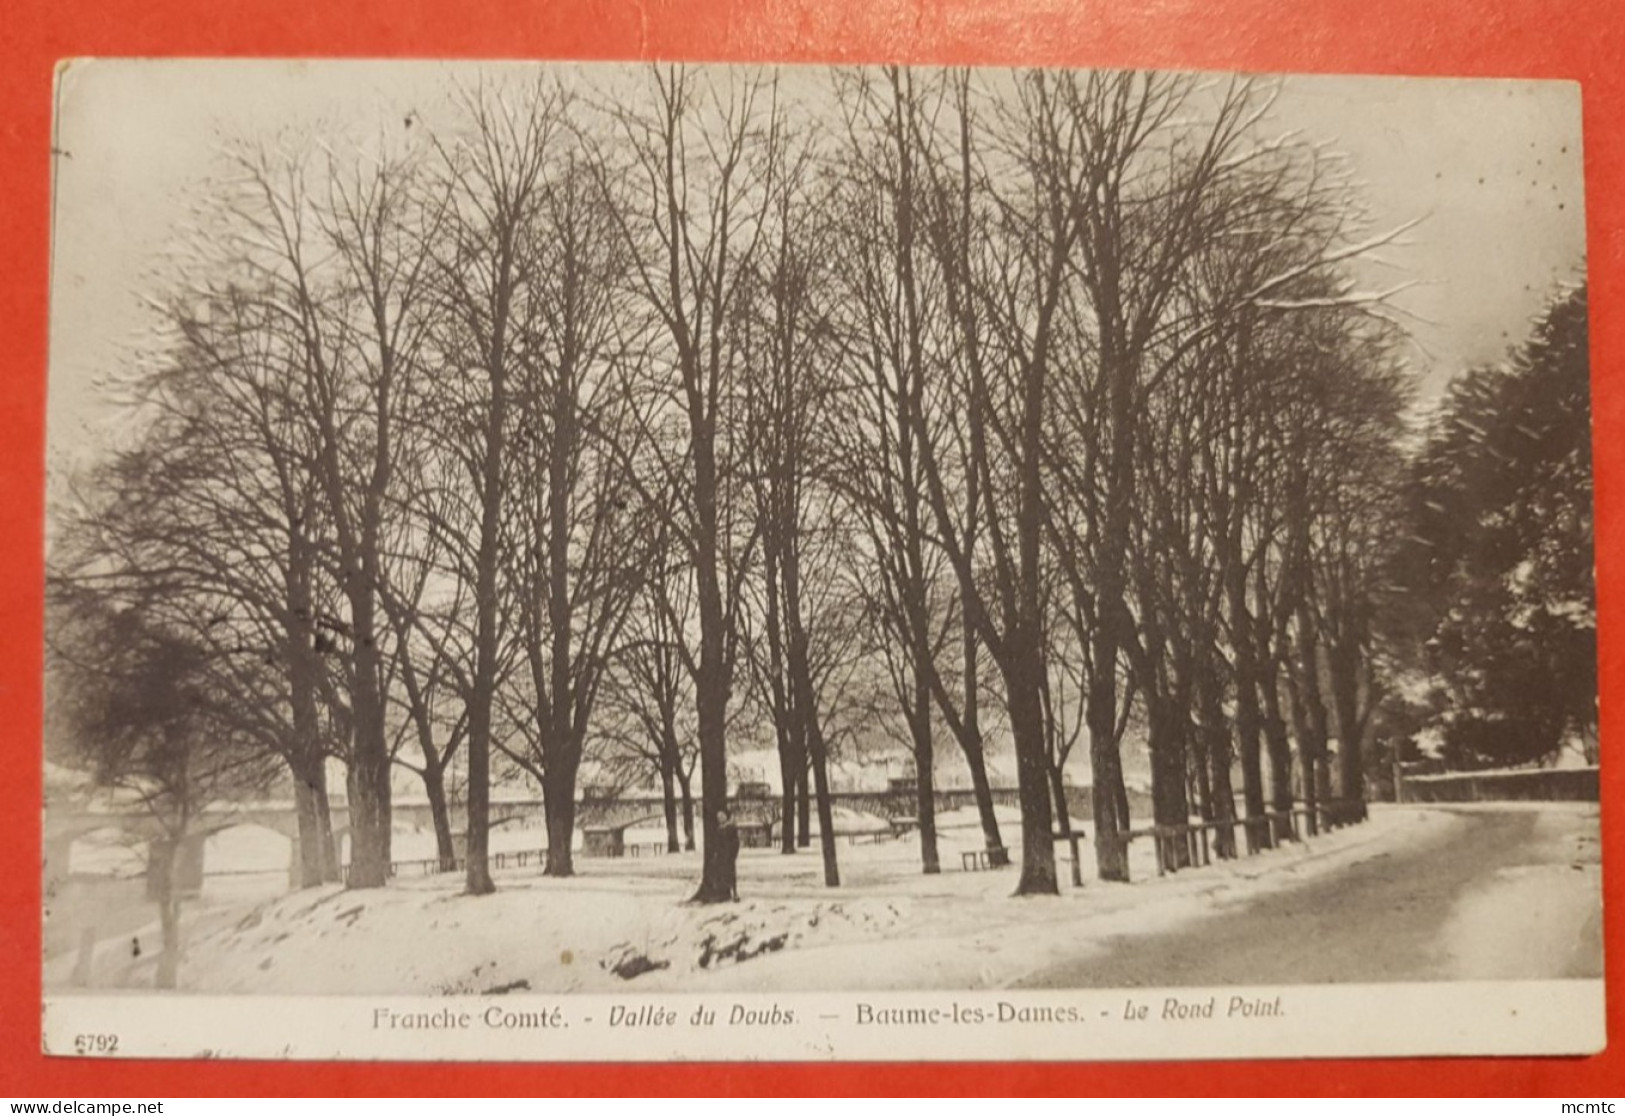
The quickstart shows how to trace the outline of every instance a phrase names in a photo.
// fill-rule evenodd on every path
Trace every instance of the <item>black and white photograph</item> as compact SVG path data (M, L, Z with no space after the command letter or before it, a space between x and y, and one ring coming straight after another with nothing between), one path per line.
M46 538L43 974L49 1052L235 1056L626 1057L622 1033L659 1034L675 1056L1088 1058L1316 1053L1581 1053L1603 1045L1598 705L1585 223L1579 86L1549 81L1114 71L639 64L89 59L62 64L56 88ZM100 1038L95 1013L141 1010L205 1037Z

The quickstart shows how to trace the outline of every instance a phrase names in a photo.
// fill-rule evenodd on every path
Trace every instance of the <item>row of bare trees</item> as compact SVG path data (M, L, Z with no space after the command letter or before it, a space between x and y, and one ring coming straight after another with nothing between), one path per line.
M823 76L657 67L463 91L445 122L418 120L361 141L240 145L209 195L146 359L124 374L129 431L78 484L52 556L54 603L65 616L139 614L147 628L194 650L243 747L284 763L298 803L305 884L337 877L325 771L343 761L351 828L350 887L380 887L389 876L392 768L415 771L432 806L442 860L465 859L469 893L489 892L488 824L493 777L523 771L543 789L550 875L568 875L581 772L638 769L664 787L669 847L695 843L693 774L699 772L700 902L730 896L716 834L739 741L777 749L786 853L819 836L826 883L839 884L830 770L835 757L890 739L913 756L923 871L939 870L933 789L944 743L968 771L988 852L1006 860L989 759L1009 741L1020 795L1020 894L1056 891L1055 831L1070 832L1065 786L1074 745L1086 741L1098 875L1126 879L1124 740L1145 737L1158 824L1238 818L1265 820L1263 841L1289 835L1277 816L1298 798L1362 797L1361 742L1379 685L1373 636L1405 385L1381 293L1355 290L1350 262L1396 235L1361 229L1353 195L1306 141L1271 133L1273 86L1137 73L838 72ZM466 770L466 845L458 849L448 776ZM63 638L60 671L88 658Z

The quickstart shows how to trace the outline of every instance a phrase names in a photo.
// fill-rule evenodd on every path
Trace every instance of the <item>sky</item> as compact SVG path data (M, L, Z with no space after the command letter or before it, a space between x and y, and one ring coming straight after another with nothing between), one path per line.
M226 141L331 127L395 127L410 114L430 122L446 112L455 85L479 78L479 64L418 62L117 60L74 63L62 73L58 95L47 453L53 473L91 453L118 418L97 382L127 361L151 320L142 296L153 291L169 245L187 234L187 208L208 191ZM1297 134L1347 158L1348 174L1360 185L1373 232L1418 223L1361 268L1361 286L1381 290L1412 283L1393 299L1415 341L1411 354L1425 396L1434 395L1464 367L1498 360L1521 339L1557 284L1580 279L1585 255L1579 86L1572 83L1423 78L1293 77L1284 80L1268 128ZM791 89L821 87L821 73L803 69L788 84Z

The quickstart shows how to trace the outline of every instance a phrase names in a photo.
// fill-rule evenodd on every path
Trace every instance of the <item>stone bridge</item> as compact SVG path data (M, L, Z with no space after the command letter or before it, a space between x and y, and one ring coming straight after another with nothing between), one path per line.
M209 837L235 827L256 826L276 832L289 840L289 881L297 881L300 859L297 816L291 800L214 805L203 814L181 846L179 874L184 884L200 885L204 872L204 847ZM162 833L155 821L133 808L72 806L58 801L47 806L44 825L44 856L47 881L68 875L72 844L95 831L116 830L139 842L161 839ZM576 822L581 829L625 829L641 823L663 824L664 800L657 794L598 794L589 789L578 803ZM833 792L833 806L887 822L916 815L918 806L916 791L906 786L885 790ZM490 806L492 826L542 830L545 826L544 800L539 796L494 800ZM778 824L783 799L770 793L753 794L746 792L733 797L729 806L740 820ZM432 812L427 801L407 799L392 804L393 824L431 830ZM941 813L974 806L974 792L968 788L947 788L934 791L935 809ZM1088 787L1067 787L1068 808L1074 820L1091 816ZM340 842L349 834L349 809L341 802L330 807L333 835ZM995 805L1015 807L1019 800L1015 787L994 787L991 794ZM453 825L460 834L465 822L461 806L453 806Z
M597 796L588 793L578 804L577 821L581 827L624 828L643 821L662 822L664 817L664 801L658 794ZM913 818L918 812L917 793L909 787L885 790L832 792L832 806L888 822L900 818ZM740 819L777 823L782 810L782 797L771 793L757 794L734 794L729 809ZM936 789L933 793L936 812L941 813L975 806L974 792L969 788ZM1067 788L1069 813L1074 817L1089 815L1089 788ZM1014 787L992 787L991 794L995 806L1018 806L1018 790Z
M204 849L209 837L237 827L260 827L277 833L289 841L289 879L295 883L299 876L301 855L296 806L289 800L214 804L197 819L180 847L178 874L183 886L198 887L204 873ZM139 843L164 839L157 821L137 808L71 806L58 802L46 806L43 833L44 868L47 881L68 875L72 844L93 833L114 830ZM543 801L538 797L491 803L492 826L543 827ZM428 830L434 825L432 811L427 801L405 800L392 804L393 825ZM329 809L334 840L342 845L350 830L348 804L334 802ZM453 807L453 824L460 833L465 825L461 809Z

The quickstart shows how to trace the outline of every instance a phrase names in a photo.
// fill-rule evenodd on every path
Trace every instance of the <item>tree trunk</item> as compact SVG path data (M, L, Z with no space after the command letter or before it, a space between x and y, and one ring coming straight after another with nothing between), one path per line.
M819 721L818 698L812 683L808 636L801 610L799 527L794 521L796 502L792 493L784 537L785 547L781 557L785 614L783 618L788 633L788 658L794 719L792 738L798 751L805 752L811 763L820 824L820 842L827 888L840 886L831 798L827 775L827 758L824 739Z
M319 823L316 813L315 798L297 766L290 763L294 793L299 861L296 885L300 889L318 886L322 883L322 855L319 843Z
M763 574L765 605L764 626L768 651L767 688L781 771L782 817L780 843L781 853L794 854L797 830L793 809L798 780L805 777L807 764L804 732L798 732L796 705L800 698L787 690L783 630L780 612L780 552L787 529L775 512L763 512L771 521L763 533ZM770 492L776 493L780 477L769 478Z
M172 894L160 902L159 906L162 938L162 949L158 959L155 984L158 989L171 990L176 989L182 948L180 899Z
M685 357L684 377L688 399L694 486L696 562L694 573L699 609L701 649L695 680L701 786L702 878L691 900L702 905L733 901L732 870L719 837L721 815L728 802L726 720L730 681L727 659L728 623L722 596L716 448L715 404L707 399L704 385L717 379L721 372L713 367L708 377L700 370L697 353Z
M337 843L333 829L330 799L327 782L325 758L320 767L311 777L310 784L315 803L318 826L318 838L323 858L323 882L338 882L341 878Z
M1130 878L1126 832L1130 827L1117 733L1117 668L1120 651L1133 639L1125 593L1124 567L1129 543L1129 492L1132 485L1132 471L1125 476L1126 465L1113 464L1110 469L1106 521L1099 558L1098 617L1088 645L1089 668L1085 715L1089 739L1094 843L1097 873L1099 880L1125 882ZM1124 374L1121 370L1113 376L1112 392L1113 452L1127 463L1132 450L1128 417L1118 396L1128 388L1116 382Z
M929 875L941 873L934 812L934 763L929 691L922 693L920 683L926 680L917 673L914 697L916 703L914 715L910 720L913 737L913 750L915 762L915 801L923 874Z
M440 872L455 872L457 853L445 787L443 769L426 760L422 775L435 834Z
M720 834L720 815L726 808L728 797L725 735L727 693L720 662L722 637L720 598L713 604L715 630L708 649L702 652L702 663L697 682L700 744L702 877L692 901L703 904L731 902L733 897Z
M1000 868L1009 864L1009 855L1002 841L986 769L985 746L980 729L979 704L979 667L978 642L974 626L966 620L962 633L962 665L964 692L963 712L960 723L959 742L971 777L973 792L990 864ZM964 601L968 592L975 590L961 579L961 597ZM971 503L969 509L973 515L976 507Z
M1329 755L1324 752L1316 760L1316 776L1315 780L1318 790L1318 797L1324 808L1324 804L1331 803L1336 797L1332 781Z
M1017 762L1018 792L1022 815L1022 865L1015 895L1059 894L1054 852L1053 819L1048 782L1042 706L1039 684L1042 669L1036 639L1031 639L1029 652L1021 656L1021 664L1004 671Z
M1313 804L1314 832L1319 829L1319 809L1331 799L1327 758L1329 731L1329 719L1320 684L1320 657L1318 649L1318 628L1306 601L1300 606L1297 621L1297 633L1300 646L1298 673L1298 686L1302 699L1306 734L1300 739L1300 752L1303 756L1305 795Z
M325 762L319 758L316 764L290 765L294 788L299 854L299 888L306 888L337 880L338 874L332 837L331 818L325 783Z
M383 887L388 880L391 857L391 765L377 685L376 656L358 648L352 699L355 716L355 735L348 780L351 839L351 857L346 886L352 889Z
M781 821L780 850L782 854L792 854L796 852L797 829L796 820L797 792L800 780L804 775L805 765L796 762L781 748L780 756L781 778L781 796L780 817Z
M351 859L346 883L350 889L363 889L383 886L387 881L391 855L389 767L375 756L363 754L357 758L351 770L349 801L351 825Z
M833 821L833 807L827 775L827 759L821 729L814 723L810 728L809 746L820 827L820 841L826 887L834 888L840 885L836 846L836 837Z
M1187 760L1187 792L1195 807L1196 814L1205 822L1211 822L1213 818L1211 791L1205 746L1202 742L1202 734L1196 731L1192 723L1187 730L1187 744L1195 743L1197 747L1191 748Z
M1279 681L1273 660L1265 669L1260 681L1264 710L1264 726L1269 766L1272 812L1278 816L1271 820L1275 842L1288 841L1294 837L1290 814L1294 806L1291 747L1280 703Z
M1079 856L1071 855L1070 850L1076 849L1077 845L1071 839L1073 832L1067 800L1063 772L1059 765L1051 765L1049 771L1050 787L1053 799L1057 831L1066 839L1071 865L1071 879L1074 887L1081 887L1083 883L1082 869Z
M979 743L963 749L971 777L973 792L990 864L997 867L1009 865L1009 854L1002 841L987 771L983 749Z
M691 787L691 773L679 769L678 776L681 798L681 807L684 838L684 849L691 852L695 850L694 804Z
M986 769L985 744L980 727L980 644L975 626L964 613L969 609L972 596L977 590L968 570L960 568L956 570L961 603L961 664L963 700L958 739L971 777L973 792L990 864L995 867L1009 866L1009 854L1002 841ZM964 503L966 522L964 531L965 549L974 551L980 512L980 480L974 468L966 478Z
M1298 777L1306 815L1305 827L1308 837L1319 834L1318 797L1315 775L1314 748L1311 738L1307 708L1297 670L1290 665L1285 674L1287 685L1293 736L1298 745Z
M1350 820L1362 820L1366 817L1363 744L1363 724L1359 708L1359 651L1351 639L1331 642L1328 656L1335 709L1339 727L1339 790Z
M663 810L667 834L667 854L674 854L681 851L674 769L669 759L662 759L660 773L662 785L662 794Z
M1128 882L1129 878L1126 833L1130 820L1118 813L1123 795L1121 767L1116 738L1116 640L1109 629L1112 622L1104 614L1096 627L1091 654L1092 658L1086 713L1090 749L1094 837L1097 877L1104 881Z
M544 874L551 877L569 877L573 875L573 842L576 813L575 793L577 772L572 755L560 755L556 763L547 769L544 787L544 805L548 838L547 856Z
M1188 781L1198 816L1205 822L1210 823L1216 819L1212 792L1208 738L1191 711L1190 696L1194 688L1200 695L1200 686L1193 682L1191 657L1188 648L1181 646L1177 653L1176 663L1181 680L1180 691L1186 698L1181 707L1182 730L1187 749Z
M1053 294L1039 309L1032 354L1022 371L1016 528L1017 565L1014 615L1007 611L1005 676L1023 815L1023 864L1016 894L1060 894L1054 856L1053 820L1046 786L1047 752L1042 693L1047 669L1044 654L1045 617L1042 596L1042 536L1046 510L1042 458L1044 444L1046 384L1049 327L1055 304ZM1058 291L1061 254L1055 251L1046 265L1049 291ZM982 406L992 405L984 387L977 401Z
M1241 764L1246 828L1250 843L1267 848L1270 843L1268 828L1262 819L1265 809L1260 741L1261 719L1258 703L1256 657L1252 632L1253 620L1246 606L1245 577L1239 553L1230 558L1230 570L1227 575L1231 642L1234 657L1235 731ZM1239 550L1239 538L1234 546Z
M1186 788L1188 762L1184 734L1179 723L1181 713L1176 704L1165 695L1148 690L1146 703L1149 725L1148 749L1150 753L1152 785L1153 819L1158 826L1183 826L1189 823L1189 806ZM1170 840L1158 838L1165 866L1173 872L1190 865L1190 844L1184 839Z
M317 694L317 675L321 668L316 649L316 630L311 588L313 545L296 529L290 532L286 587L287 599L286 654L293 739L289 763L295 789L300 859L300 888L339 880L337 854L333 841L326 777L326 755L321 736ZM299 507L288 508L289 523L296 528L307 521Z
M803 757L803 763L796 778L797 848L810 848L812 799L810 777L810 757Z
M553 381L551 411L553 434L548 448L547 553L546 603L549 643L548 679L550 723L546 727L544 806L548 831L548 849L544 874L553 877L572 877L577 782L587 710L585 693L594 685L590 677L578 674L573 648L575 613L570 558L574 537L570 515L573 486L572 467L576 460L577 400L573 359L562 363Z
M177 868L180 857L180 841L163 839L149 843L149 854L152 858L148 870L154 883L154 897L159 910L161 933L161 949L156 965L155 987L171 991L176 987L182 947L181 930L181 903L176 878Z
M474 661L467 710L468 743L466 809L465 892L470 895L489 894L495 890L489 867L491 721L496 684L499 537L503 510L502 480L507 414L507 389L504 368L507 303L500 299L493 315L493 338L487 366L491 395L484 426L484 452L478 484L480 525L475 567Z
M1237 851L1234 826L1235 806L1231 774L1232 760L1228 733L1223 712L1217 670L1210 665L1202 671L1198 686L1202 705L1202 732L1205 742L1211 815L1211 821L1216 824L1214 847L1216 855L1223 859L1235 858Z
M465 893L482 896L496 890L489 871L491 717L495 686L495 661L497 652L495 575L497 528L495 511L488 511L483 515L476 595L475 667L468 708ZM488 448L488 456L499 452L493 448Z
M1155 603L1158 588L1149 560L1138 554L1136 568L1142 602L1141 626L1144 633L1144 653L1133 663L1141 678L1142 701L1147 720L1153 823L1158 826L1187 826L1190 818L1190 771L1188 740L1190 689L1187 673L1179 669L1178 654L1170 650L1167 630ZM1174 838L1155 837L1164 869L1171 872L1191 866L1192 842L1187 834Z

